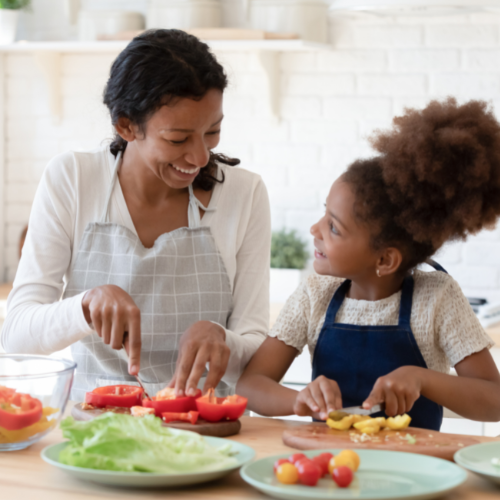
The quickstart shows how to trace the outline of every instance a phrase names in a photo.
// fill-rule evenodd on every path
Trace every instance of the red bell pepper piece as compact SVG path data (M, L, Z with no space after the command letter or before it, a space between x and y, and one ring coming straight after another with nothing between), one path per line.
M195 411L190 411L186 413L180 412L166 412L162 413L162 419L167 423L177 421L183 421L188 422L194 425L198 421L199 412Z
M174 397L171 399L163 399L157 400L156 396L151 399L144 399L142 402L142 406L155 409L156 416L161 417L163 413L167 412L172 413L185 413L197 410L196 403L197 398L201 397L201 390L198 390L198 393L194 396Z
M211 422L215 422L223 420L237 420L244 413L248 399L237 395L228 396L227 398L218 398L214 396L213 389L210 389L208 393L202 397L196 400L196 405L201 418Z
M40 420L42 416L42 404L40 400L32 397L30 395L15 392L15 390L4 387L0 387L0 427L10 431L19 430L34 424Z
M99 408L108 406L123 407L141 406L142 404L143 389L139 387L126 385L113 385L95 388L92 392L87 392L85 396L85 402Z

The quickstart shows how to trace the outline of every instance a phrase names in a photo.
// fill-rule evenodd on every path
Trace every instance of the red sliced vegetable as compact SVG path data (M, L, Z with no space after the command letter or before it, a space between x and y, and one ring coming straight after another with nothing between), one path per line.
M244 413L248 399L237 395L228 396L227 398L218 398L214 396L213 389L210 389L208 393L196 400L196 405L201 417L202 418L210 422L215 422L223 420L237 420Z
M197 410L196 401L201 395L201 390L198 390L198 393L194 396L175 397L171 399L162 399L158 400L155 396L151 399L144 399L142 402L142 406L150 408L154 408L156 416L161 417L164 412L185 413Z
M95 388L92 392L87 392L85 396L85 402L92 405L100 408L108 406L125 407L130 408L133 406L141 406L142 404L143 389L137 386L121 385L113 385Z
M40 420L42 416L42 404L40 400L32 397L28 394L18 393L15 390L4 387L0 387L0 427L10 431L19 430L34 424Z
M178 421L188 422L194 425L197 422L199 414L197 411L190 411L186 413L180 412L166 412L162 413L162 418L166 423Z

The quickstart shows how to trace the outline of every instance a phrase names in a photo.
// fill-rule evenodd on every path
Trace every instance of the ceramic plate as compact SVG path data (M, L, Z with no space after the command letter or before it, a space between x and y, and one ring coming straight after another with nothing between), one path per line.
M466 447L455 453L454 460L460 465L480 475L489 479L498 484L500 484L500 467L496 467L492 465L491 461L494 457L500 459L500 442L491 442Z
M89 469L66 465L59 462L59 452L67 446L67 442L52 445L42 450L41 455L44 461L65 471L71 475L80 479L113 486L132 487L173 487L208 482L222 477L239 468L253 459L256 451L246 445L220 438L204 436L210 446L219 447L230 443L238 463L231 467L198 473L181 473L175 474L118 472Z
M375 500L393 500L406 499L419 500L436 498L462 484L467 479L467 472L451 462L428 456L409 453L373 450L356 450L361 459L361 464L349 488L339 488L329 476L321 479L316 487L309 487L301 485L284 485L278 482L273 473L273 463L280 458L286 458L286 455L278 455L256 461L245 466L240 472L244 480L259 490L273 497L288 500L303 499L348 500L352 499ZM304 452L309 458L327 450L335 455L342 450L327 449Z

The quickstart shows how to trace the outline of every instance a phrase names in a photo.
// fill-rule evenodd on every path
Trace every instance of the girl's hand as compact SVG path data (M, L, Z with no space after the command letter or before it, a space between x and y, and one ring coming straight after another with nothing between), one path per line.
M198 321L186 330L181 337L175 374L168 387L175 387L175 393L179 396L187 395L193 397L196 393L198 383L206 368L206 364L209 363L209 368L203 391L204 394L208 389L216 387L226 372L230 354L230 350L225 341L226 332L221 326L208 321Z
M141 334L140 311L129 294L119 287L114 285L103 285L88 291L82 299L82 307L85 318L94 328L98 336L102 338L103 342L116 350L121 350L126 332L128 332L126 347L129 355L129 374L134 375L138 374L140 368Z
M342 399L340 390L338 384L333 380L328 379L323 376L319 376L297 395L294 406L294 413L300 416L312 416L326 421L329 412L342 408Z
M385 376L378 378L370 394L363 404L363 408L369 409L373 406L380 403L385 402L385 413L389 416L401 415L410 411L414 403L420 396L422 385L421 372L422 368L414 366L404 366L397 369Z

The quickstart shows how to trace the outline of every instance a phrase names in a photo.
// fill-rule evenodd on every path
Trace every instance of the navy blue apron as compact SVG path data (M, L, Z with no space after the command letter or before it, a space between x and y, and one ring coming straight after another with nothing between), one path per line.
M345 280L335 293L328 308L325 321L314 352L312 380L322 375L337 382L341 391L343 407L360 406L369 395L377 379L388 374L400 367L409 365L427 368L410 326L414 281L412 276L407 276L404 280L402 290L398 325L363 326L335 323L337 313L344 300L351 283L350 280ZM412 426L439 431L443 416L443 407L421 395L409 412Z

